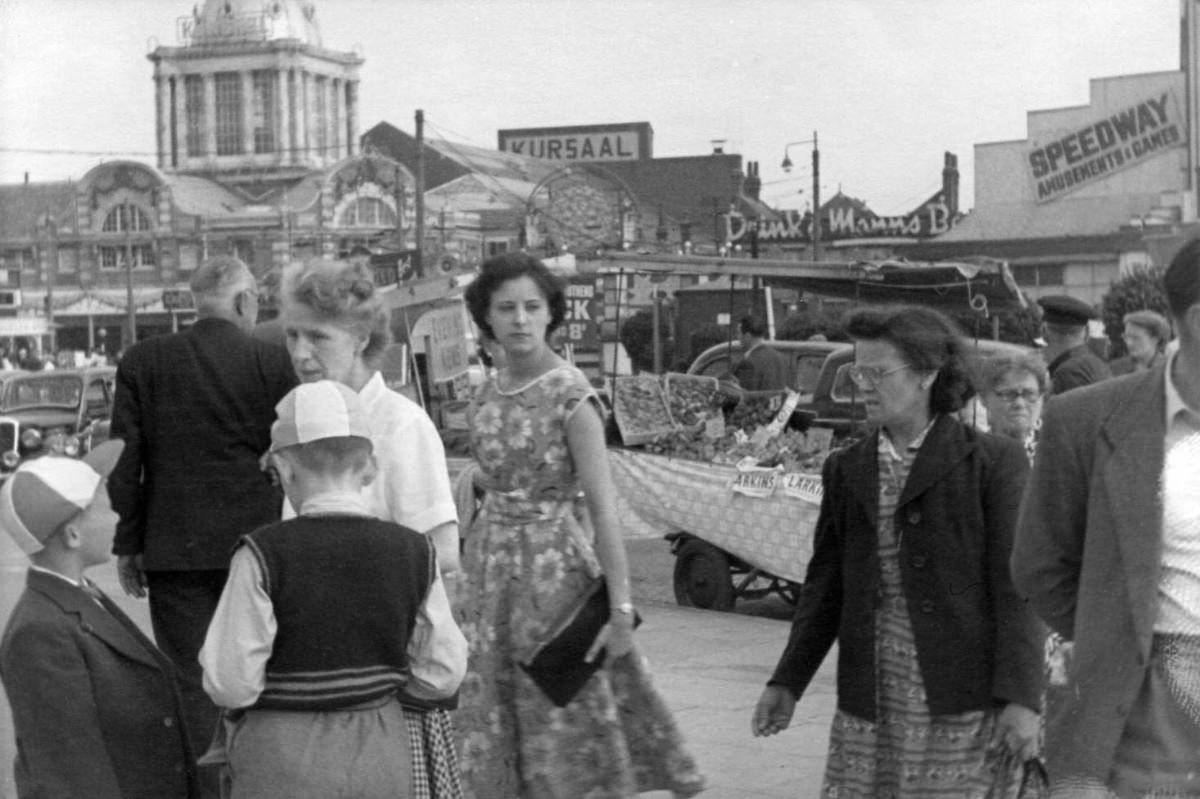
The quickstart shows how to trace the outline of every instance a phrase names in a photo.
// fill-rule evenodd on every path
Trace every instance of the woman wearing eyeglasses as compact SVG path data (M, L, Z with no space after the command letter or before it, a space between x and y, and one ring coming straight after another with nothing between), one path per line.
M1028 459L1032 462L1044 401L1049 385L1048 373L1044 362L1038 355L1025 356L998 356L987 361L984 365L983 381L984 385L983 398L990 430L998 435L1014 439L1023 445Z
M919 307L866 308L851 313L844 328L857 345L851 376L863 394L872 435L827 459L823 477L824 494L810 562L787 646L755 710L751 726L755 735L771 735L788 727L797 702L836 639L838 646L838 705L832 727L822 796L871 798L983 797L998 780L1016 779L1017 768L998 775L1006 753L1016 765L1035 754L1042 681L1043 635L1011 584L1008 564L1022 484L1029 467L1018 443L965 426L952 416L972 393L961 332L939 312Z

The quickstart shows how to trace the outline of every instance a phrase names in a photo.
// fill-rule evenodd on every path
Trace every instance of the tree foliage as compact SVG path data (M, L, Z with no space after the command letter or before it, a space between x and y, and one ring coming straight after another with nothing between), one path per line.
M647 310L640 310L621 323L619 339L629 357L634 371L654 371L653 314ZM671 325L666 313L660 315L659 330L662 349L662 365L668 366L674 363L674 343L671 337Z
M1152 310L1169 317L1169 310L1163 282L1164 269L1160 267L1143 267L1134 270L1113 282L1101 301L1101 315L1106 335L1110 342L1110 351L1114 357L1125 355L1127 351L1122 338L1124 327L1123 317L1128 313L1139 310Z

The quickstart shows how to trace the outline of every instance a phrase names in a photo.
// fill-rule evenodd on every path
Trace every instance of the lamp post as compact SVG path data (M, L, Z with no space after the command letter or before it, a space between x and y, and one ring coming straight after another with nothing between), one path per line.
M812 201L813 207L811 233L812 247L812 261L816 262L820 260L820 248L821 228L819 212L820 206L819 177L819 154L817 133L815 130L811 139L792 142L785 145L785 155L781 165L784 172L790 172L793 166L787 150L793 145L812 144L812 170L813 184Z

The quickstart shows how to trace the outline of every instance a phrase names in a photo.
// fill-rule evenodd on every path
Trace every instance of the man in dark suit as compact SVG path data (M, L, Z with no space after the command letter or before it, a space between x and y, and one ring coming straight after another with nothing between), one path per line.
M1051 399L1046 410L1033 472L1024 495L1012 561L1015 584L1046 622L1074 647L1062 690L1051 694L1045 750L1056 796L1086 797L1135 796L1200 796L1200 551L1196 543L1200 538L1200 239L1188 243L1173 259L1164 277L1167 299L1179 336L1179 347L1164 364Z
M147 339L131 347L119 363L111 435L125 441L125 449L108 482L113 505L120 517L114 548L123 589L136 598L148 594L155 641L180 668L189 731L202 750L211 737L219 713L202 690L198 654L224 585L233 547L242 535L279 518L283 496L259 468L259 457L268 450L275 405L297 382L286 349L250 338L257 315L257 286L249 269L235 257L216 257L197 268L191 282L198 318L185 332Z
M11 705L18 753L13 770L20 799L182 799L195 796L193 759L185 731L174 666L114 603L82 575L87 568L108 561L116 523L103 482L121 450L121 442L111 441L97 447L82 460L51 455L27 462L0 489L0 524L32 560L24 592L14 608L0 642L0 675Z
M734 366L733 373L742 389L749 391L781 390L787 388L787 365L783 356L769 345L766 340L767 328L761 320L753 316L746 316L739 321L739 337L744 349L742 357Z
M1079 299L1064 295L1045 296L1037 300L1043 311L1043 334L1047 344L1045 355L1052 386L1052 393L1056 395L1109 378L1111 374L1109 367L1104 361L1091 352L1087 345L1087 327L1089 320L1096 318L1097 314L1093 308Z

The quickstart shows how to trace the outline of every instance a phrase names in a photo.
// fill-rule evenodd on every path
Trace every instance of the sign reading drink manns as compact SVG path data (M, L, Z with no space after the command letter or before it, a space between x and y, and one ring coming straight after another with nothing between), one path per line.
M1048 202L1116 171L1138 164L1185 143L1185 135L1178 102L1173 92L1164 91L1077 129L1030 151L1026 158L1038 203Z

